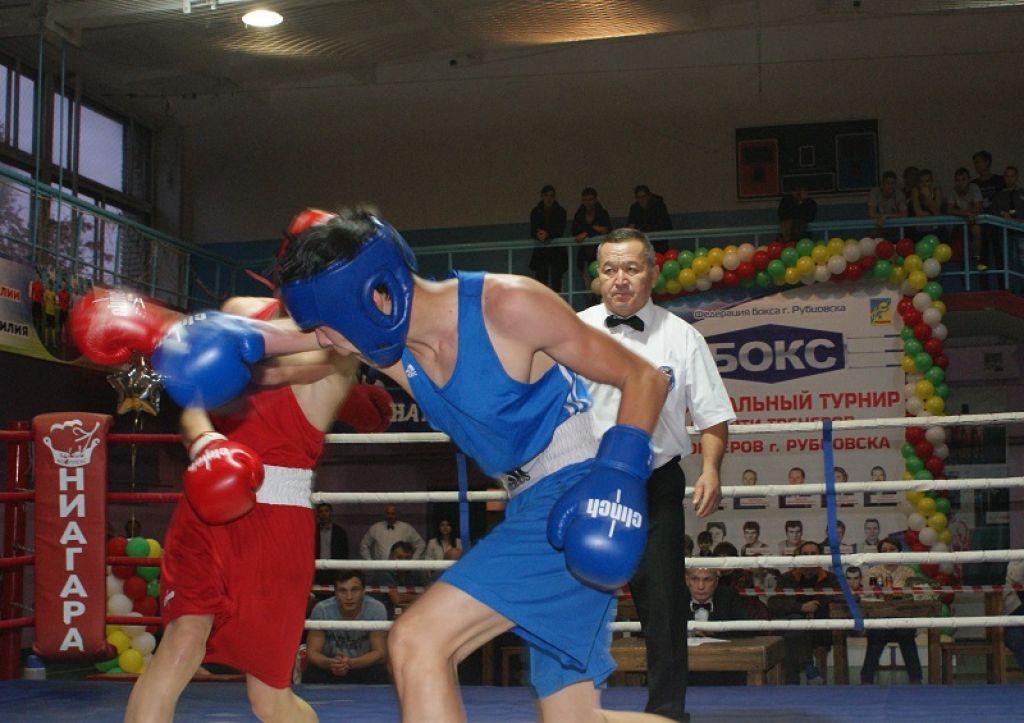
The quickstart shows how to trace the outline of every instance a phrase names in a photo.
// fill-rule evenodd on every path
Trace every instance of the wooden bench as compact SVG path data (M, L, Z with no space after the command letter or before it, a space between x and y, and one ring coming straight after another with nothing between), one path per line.
M782 684L782 663L784 652L783 638L779 636L758 636L719 642L708 642L690 646L688 650L689 670L703 672L742 672L746 674L747 685ZM643 637L616 638L612 644L611 651L618 667L616 672L629 673L647 673L646 650Z

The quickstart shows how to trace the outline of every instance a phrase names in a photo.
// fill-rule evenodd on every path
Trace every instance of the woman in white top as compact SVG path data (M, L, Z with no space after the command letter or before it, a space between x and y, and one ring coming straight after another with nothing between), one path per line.
M453 548L462 551L461 543L451 521L446 518L441 518L437 524L435 534L427 543L424 556L425 560L438 560L449 559L445 556Z

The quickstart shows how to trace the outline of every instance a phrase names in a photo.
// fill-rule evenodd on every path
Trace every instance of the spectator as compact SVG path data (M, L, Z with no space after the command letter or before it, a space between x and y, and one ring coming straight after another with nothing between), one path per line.
M974 167L978 175L972 182L977 186L982 196L982 210L986 213L991 212L991 205L999 191L1003 190L1006 185L1003 177L991 172L992 160L992 154L988 151L982 150L975 153L972 158Z
M713 538L711 533L706 530L698 533L697 537L698 557L708 557L712 555L712 548L714 543Z
M611 230L611 223L609 214L597 199L597 191L592 187L586 187L581 193L581 203L574 216L571 227L571 233L577 244L581 244L587 239L605 235ZM577 268L580 270L585 288L590 289L593 278L588 271L591 263L597 259L597 244L587 244L580 246L577 252Z
M933 173L928 169L922 168L919 173L917 186L912 189L911 196L911 205L914 217L924 217L941 215L943 208L943 198L941 190L934 182ZM916 226L916 231L919 237L932 232L938 235L945 235L934 225Z
M994 213L992 206L996 196L1005 186L1004 178L991 172L992 155L989 151L981 150L973 154L973 164L978 175L973 181L982 195L982 213ZM1003 265L1001 236L1000 229L986 225L982 230L982 241L981 256L976 265L978 272L985 272L990 268L1001 269ZM984 275L981 280L981 288L989 288L993 280ZM1001 285L998 276L994 281L997 288Z
M802 536L803 528L801 520L791 520L785 522L784 526L786 539L778 544L779 554L786 555L793 555L802 542Z
M814 662L814 649L822 647L829 648L831 640L830 630L789 630L784 633L785 649L783 665L785 684L799 684L802 672L808 685L825 683ZM830 595L808 592L795 595L774 596L769 599L768 608L773 618L785 620L829 619ZM829 588L838 586L838 582L834 575L818 565L792 569L781 576L780 583L783 588ZM801 556L821 554L821 548L814 541L803 541L797 549L796 554Z
M714 569L700 568L689 568L686 573L685 579L690 599L687 611L687 622L746 620L746 609L736 592L729 586L719 584L719 571ZM691 671L688 676L688 685L738 685L745 683L745 674L724 672L706 673ZM708 634L694 631L691 636L700 637ZM731 633L730 637L743 634ZM712 633L716 638L720 634Z
M911 216L915 215L911 201L913 189L918 186L919 169L915 166L907 166L903 172L903 184L901 190L902 191L907 209L907 215Z
M684 534L684 558L692 557L694 552L694 542L692 537L688 534Z
M799 467L793 467L788 471L787 478L788 484L793 485L802 485L805 481L805 471Z
M754 486L758 484L758 475L756 471L752 469L746 469L742 471L740 485L745 486Z
M744 595L745 591L755 588L755 581L753 573L749 569L741 568L735 568L722 571L719 577L719 587L732 587L744 611L744 619L757 619L766 620L771 619L767 608L760 599L752 595ZM731 543L723 542L716 545L713 549L713 557L738 557L739 553L736 547Z
M885 481L887 478L886 472L884 468L876 465L871 468L870 473L871 481Z
M1000 215L1004 219L1024 222L1024 189L1019 184L1019 173L1016 166L1010 165L1005 168L1003 176L1005 187L998 192L993 199L991 209L992 213Z
M876 551L879 543L880 531L880 524L878 518L867 518L864 523L864 532L865 538L863 546L864 551L872 552Z
M975 221L976 216L982 211L982 195L977 185L970 180L969 170L961 166L955 171L953 189L946 203L946 214L964 218L967 223L970 240L969 252L974 266L977 267L981 260L982 242L981 227Z
M37 270L29 287L29 294L31 306L31 314L33 325L36 330L38 337L42 340L44 335L43 314L43 309L45 286L39 271Z
M1003 594L1005 615L1024 616L1024 590L1014 589L1014 586L1024 586L1024 560L1016 560L1008 562L1006 577L1006 587ZM1006 646L1013 654L1016 659L1018 666L1024 669L1024 626L1006 626L1004 630L1004 641Z
M444 560L449 550L454 549L462 550L461 542L451 520L446 517L442 517L438 520L435 531L435 535L428 540L425 551L424 560Z
M727 530L725 522L708 522L706 525L706 530L711 534L713 547L723 542L727 535Z
M368 579L373 586L386 589L381 592L375 593L375 597L385 605L389 618L393 618L417 599L423 591L412 589L424 587L430 582L424 570L389 569L374 571ZM407 561L413 559L414 551L413 546L404 540L394 542L387 559L394 561Z
M877 229L882 229L888 219L892 218L903 217L907 215L907 199L897 187L898 177L894 171L885 171L882 176L881 186L872 188L869 194L868 203L868 216L875 221ZM880 234L895 237L897 232L890 230Z
M645 233L672 230L673 226L666 204L662 196L652 193L647 185L642 184L636 186L634 190L634 202L630 207L627 222L627 226ZM651 239L652 244L658 253L663 253L669 249L668 241Z
M307 666L302 678L302 683L317 683L387 684L389 680L385 665L386 653L386 632L355 630L310 630L307 639ZM329 621L387 621L386 606L365 594L364 574L357 570L343 570L336 574L333 597L319 602L313 609L310 619Z
M567 219L566 210L558 204L554 187L546 184L541 190L541 200L532 210L530 216L530 234L540 244L534 247L528 267L533 271L536 279L557 293L561 293L562 277L568 267L568 248L550 246L553 240L564 237Z
M782 241L787 242L802 239L806 234L808 224L815 219L817 211L817 203L809 197L806 187L802 184L798 183L789 194L783 196L778 207L779 231Z
M879 661L887 643L892 642L898 643L911 684L918 684L922 683L922 670L915 640L916 629L891 629L889 630L870 630L866 631L867 645L861 676L861 684L873 684ZM874 587L881 583L886 588L906 586L911 578L918 575L910 566L895 564L887 564L869 568L867 572L869 586ZM887 537L878 544L879 553L901 552L901 544L893 538ZM887 594L884 599L900 598L900 595ZM867 601L873 598L865 597Z
M768 555L769 546L759 539L760 529L759 522L751 520L744 523L743 530L744 544L741 549L744 556L753 555Z
M316 548L316 559L327 560L341 560L349 558L349 544L347 532L339 525L333 522L333 509L330 504L322 502L316 506L317 523ZM335 571L317 569L315 577L316 585L329 585L336 576Z
M413 550L413 558L422 560L425 549L425 542L416 530L409 524L397 519L397 508L393 503L385 506L385 519L372 525L362 539L360 543L360 555L362 559L382 560L387 559L395 542L403 541L409 544Z

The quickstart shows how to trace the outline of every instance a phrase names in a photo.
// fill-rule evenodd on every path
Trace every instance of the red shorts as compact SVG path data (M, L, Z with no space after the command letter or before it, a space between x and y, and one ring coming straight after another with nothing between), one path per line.
M162 619L165 624L183 615L214 615L214 620L204 660L228 665L254 676L275 689L290 687L296 653L301 639L314 572L314 514L310 507L260 504L242 518L226 525L210 526L199 519L186 499L180 500L168 530L161 568Z

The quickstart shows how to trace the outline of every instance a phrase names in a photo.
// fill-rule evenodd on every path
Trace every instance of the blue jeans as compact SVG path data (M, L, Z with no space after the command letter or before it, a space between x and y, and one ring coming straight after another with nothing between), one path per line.
M1016 659L1019 666L1024 670L1024 627L1020 626L1005 626L1004 641L1005 645L1013 654ZM1024 616L1024 603L1014 611L1009 615Z

